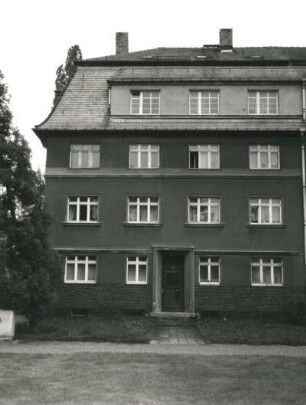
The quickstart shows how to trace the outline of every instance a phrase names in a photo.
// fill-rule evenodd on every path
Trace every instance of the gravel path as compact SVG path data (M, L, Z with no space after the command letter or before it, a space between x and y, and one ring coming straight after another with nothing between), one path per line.
M283 346L279 345L263 346L248 345L212 344L181 344L177 345L171 344L124 344L80 342L35 342L27 343L0 341L0 353L7 353L48 354L59 354L88 353L149 353L166 355L177 354L185 354L205 356L225 355L260 356L276 356L299 357L306 357L306 346Z

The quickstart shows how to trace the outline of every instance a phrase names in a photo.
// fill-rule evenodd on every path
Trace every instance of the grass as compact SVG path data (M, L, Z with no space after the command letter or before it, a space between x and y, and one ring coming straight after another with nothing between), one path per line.
M109 405L155 405L159 404L178 405L188 404L197 405L240 405L244 404L253 405L299 405L305 403L306 393L305 377L306 371L306 358L287 358L251 356L218 356L172 355L113 353L37 354L13 354L1 353L0 358L1 369L0 398L0 405L42 404L47 405L86 405L90 404Z
M26 341L84 341L105 342L128 343L149 343L153 334L154 325L145 317L138 315L132 315L116 313L111 316L103 316L73 317L68 316L46 318L39 322L34 331L30 331L27 324L17 325L15 339Z
M232 318L205 318L200 320L197 324L198 327L205 339L210 343L223 343L242 344L269 345L273 344L284 345L306 345L306 324L302 325L298 325L280 321L255 318L249 318L238 319Z

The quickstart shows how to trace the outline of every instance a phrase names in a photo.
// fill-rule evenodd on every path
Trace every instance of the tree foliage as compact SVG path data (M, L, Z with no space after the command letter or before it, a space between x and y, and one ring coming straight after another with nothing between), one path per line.
M69 48L65 64L60 65L57 69L56 74L55 86L56 86L54 101L54 107L59 100L60 96L67 86L70 80L74 74L76 69L75 61L82 60L82 54L79 45L74 45Z
M40 316L49 309L56 298L56 289L60 270L57 257L50 247L48 240L48 227L50 223L50 218L47 213L44 195L44 184L42 176L31 168L30 158L31 154L27 143L23 136L12 125L12 115L9 105L9 99L6 86L3 82L3 76L0 71L0 306L23 312L29 318L32 323Z

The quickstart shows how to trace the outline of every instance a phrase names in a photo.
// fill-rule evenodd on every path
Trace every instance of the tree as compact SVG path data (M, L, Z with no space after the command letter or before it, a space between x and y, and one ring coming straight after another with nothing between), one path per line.
M67 86L70 80L73 76L75 72L76 68L75 62L81 60L82 60L82 54L79 45L75 45L70 47L68 51L66 60L65 65L61 65L57 68L56 75L55 85L56 87L54 101L54 107L58 102L61 95Z
M56 300L56 293L60 272L59 262L48 241L48 227L50 223L50 218L47 212L44 196L44 184L41 174L34 171L31 167L30 159L31 153L27 143L23 136L12 125L12 115L9 105L9 98L7 92L7 87L3 82L4 77L0 71L0 231L0 306L23 312L33 326L40 317L49 310Z

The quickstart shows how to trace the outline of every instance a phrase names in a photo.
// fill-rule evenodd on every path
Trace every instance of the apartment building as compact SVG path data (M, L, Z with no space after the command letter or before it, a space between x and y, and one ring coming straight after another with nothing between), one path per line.
M45 121L33 129L47 149L46 190L49 210L53 218L50 236L54 247L62 256L63 278L60 294L60 309L77 314L108 309L139 310L156 315L172 312L186 316L213 311L282 312L305 301L305 160L304 156L305 114L306 48L282 47L237 48L233 46L232 29L220 29L219 44L190 48L161 48L129 53L127 33L116 33L116 55L79 61L75 75L56 106Z

